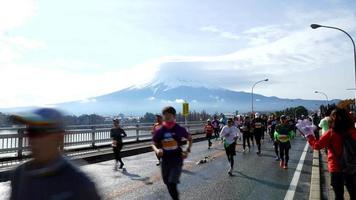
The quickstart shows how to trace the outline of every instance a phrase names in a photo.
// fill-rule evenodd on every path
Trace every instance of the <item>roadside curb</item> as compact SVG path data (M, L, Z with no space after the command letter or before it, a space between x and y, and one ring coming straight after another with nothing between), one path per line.
M310 193L309 200L320 200L321 198L321 191L320 172L320 153L318 150L314 150L313 153L313 158L312 171L311 180Z

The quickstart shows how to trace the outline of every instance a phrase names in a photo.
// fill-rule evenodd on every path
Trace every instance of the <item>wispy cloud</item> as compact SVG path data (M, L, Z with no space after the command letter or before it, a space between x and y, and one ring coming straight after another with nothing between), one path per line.
M221 37L227 39L235 40L239 40L240 38L240 36L235 34L231 32L219 30L219 29L213 26L208 26L200 28L201 31L215 33L219 35Z

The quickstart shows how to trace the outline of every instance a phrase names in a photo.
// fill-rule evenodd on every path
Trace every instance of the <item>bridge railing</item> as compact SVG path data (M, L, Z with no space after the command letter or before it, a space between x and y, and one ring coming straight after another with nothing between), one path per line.
M111 144L110 129L109 125L96 125L90 126L84 125L86 126L71 126L65 131L64 140L64 145L63 143L64 150L70 150L84 148L95 148L106 145ZM5 130L16 133L0 134L0 158L15 157L22 158L22 156L29 153L29 143L28 138L24 132L24 127L18 128L2 129L3 131ZM152 124L144 124L129 124L123 125L123 128L128 135L123 140L124 143L131 142L139 142L146 141L150 140L152 136L151 134ZM203 132L203 122L198 121L196 122L191 122L186 125L182 124L191 134L195 134Z

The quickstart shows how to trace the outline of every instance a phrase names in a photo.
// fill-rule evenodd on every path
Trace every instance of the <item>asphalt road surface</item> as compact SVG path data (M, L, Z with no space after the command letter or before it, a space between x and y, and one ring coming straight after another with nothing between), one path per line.
M251 151L246 153L242 153L241 141L237 146L237 154L235 158L234 177L227 176L228 165L227 159L221 141L214 141L213 146L209 151L207 148L207 141L194 143L190 157L185 161L184 168L179 187L180 194L182 200L214 199L239 199L264 200L269 199L273 200L284 199L308 199L309 195L310 182L312 162L312 154L306 146L306 142L303 138L298 137L292 141L292 148L290 152L289 170L281 169L278 162L274 160L274 151L271 143L267 136L262 147L262 156L256 155L257 147L251 147ZM122 199L169 200L170 198L165 186L161 179L159 167L156 166L156 158L152 152L124 158L125 165L126 169L117 171L112 170L114 162L110 161L86 165L81 167L96 183L98 189L104 199ZM4 199L8 198L9 182L4 182L0 184L0 199ZM201 160L208 156L208 162L201 164L196 164ZM298 163L301 170L296 170Z

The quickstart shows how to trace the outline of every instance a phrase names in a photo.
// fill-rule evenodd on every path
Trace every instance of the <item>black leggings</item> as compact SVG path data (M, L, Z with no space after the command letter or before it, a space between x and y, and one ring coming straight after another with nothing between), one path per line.
M335 199L338 200L343 200L344 198L344 185L346 185L346 187L349 193L350 197L351 200L356 200L356 189L355 191L356 185L356 178L355 176L353 177L349 175L347 175L341 172L331 172L331 184L333 188L335 195Z
M274 141L274 145L275 155L278 157L280 157L279 152L278 148L279 150L279 142L273 139Z
M212 145L211 138L212 140L212 135L207 135L208 143L208 145L209 149Z
M279 142L280 159L285 162L286 166L287 165L289 160L289 155L290 143L289 141L287 142Z
M168 183L167 186L169 193L171 196L173 200L179 200L179 195L177 187L177 184L173 183Z
M246 147L246 141L249 149L250 147L250 133L248 132L243 132L243 136L242 134L243 140L243 149L247 148Z
M261 152L261 143L262 133L257 132L256 134L255 132L255 138L256 144L258 148L258 151Z
M116 162L120 162L121 166L122 165L124 164L121 158L121 150L123 146L123 145L119 143L118 142L116 147L113 147L114 156L116 161Z
M231 144L227 147L225 149L228 160L230 163L231 168L233 169L234 165L234 156L236 155L235 148L236 144L235 142Z

